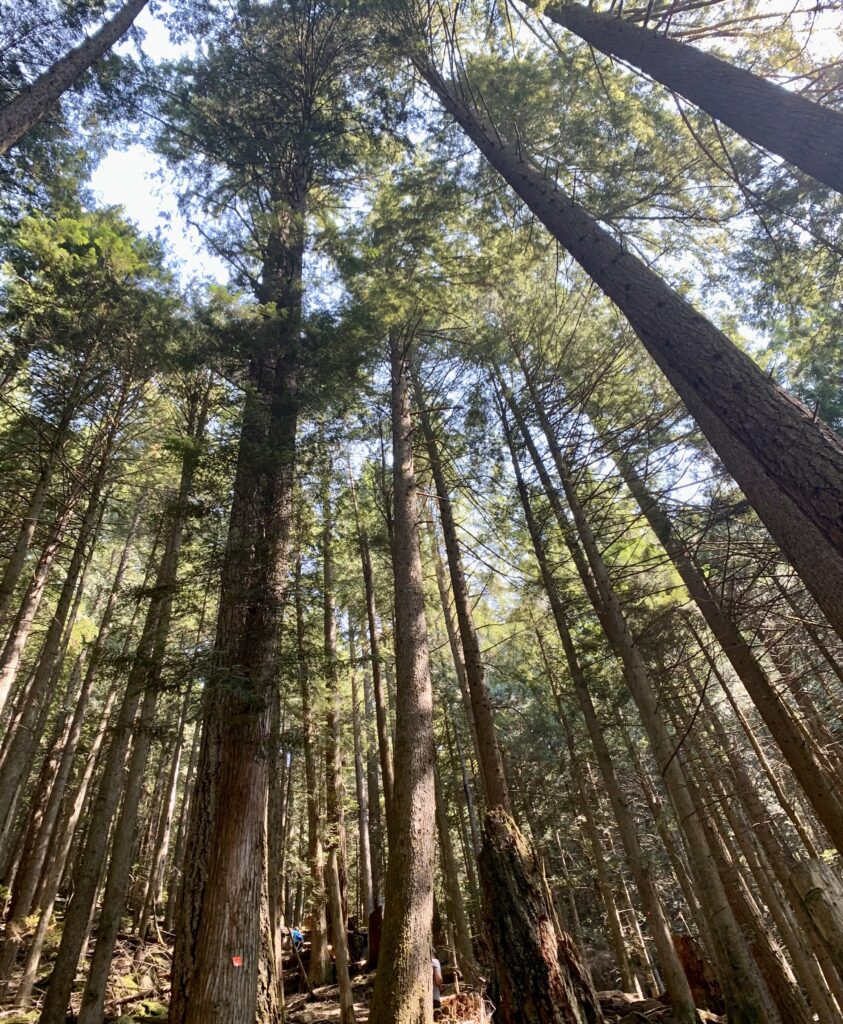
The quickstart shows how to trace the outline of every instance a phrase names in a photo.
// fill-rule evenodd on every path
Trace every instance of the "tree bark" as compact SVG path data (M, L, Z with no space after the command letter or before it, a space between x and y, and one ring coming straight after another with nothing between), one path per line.
M389 964L389 970L378 970L369 1018L392 1024L431 1024L433 1015L431 953L435 820L433 706L428 654L422 565L420 556L417 497L412 446L412 428L407 382L408 347L412 339L394 328L390 334L394 509L395 643L397 692L395 762L390 851L386 883L386 911L380 951L380 964Z
M603 1018L598 1001L587 974L571 941L565 934L557 935L550 896L539 859L507 815L497 808L486 814L484 841L479 863L485 908L495 908L494 914L487 914L487 932L496 965L500 988L499 1013L504 1024L602 1024Z
M19 93L0 113L0 155L4 154L41 119L53 104L78 81L82 74L100 60L129 29L149 0L128 0L102 26L81 44L68 52Z
M839 192L843 192L843 115L718 57L612 14L602 13L575 3L552 3L544 5L527 0L530 6L575 34L602 53L628 62L668 88L684 97L747 139L778 155L801 170Z
M835 627L843 631L843 588L834 592L843 574L843 440L776 384L749 357L601 226L595 218L530 164L520 148L504 142L458 92L458 84L444 80L425 60L418 58L418 68L449 113L492 165L610 299L623 311L645 347L685 403L725 465L796 568ZM793 536L800 528L812 538L811 544L798 550ZM824 572L834 571L835 588L822 584ZM782 515L784 502L797 516L795 524Z
M464 571L452 505L436 437L434 433L417 372L412 371L413 388L427 451L430 469L435 485L463 654L463 662L471 703L471 713L477 739L478 756L487 808L500 807L511 814L512 810L495 729L494 718L485 679L485 671L471 608L471 603Z
M639 710L642 722L687 842L687 849L697 889L705 894L704 912L719 952L720 980L735 1024L758 1024L766 1021L764 1007L742 935L730 907L707 841L703 825L679 760L675 755L675 744L662 717L650 674L628 626L592 530L566 471L561 480L580 543L566 531L565 541L571 547L581 547L587 559L591 582L583 581L605 634L622 667L627 686ZM505 412L501 409L502 421L506 423ZM507 396L513 411L515 403ZM526 426L521 419L519 424L524 431Z
M374 579L368 537L362 524L355 489L352 482L352 496L354 504L365 594L369 643L372 671L372 680L376 719L378 746L383 786L385 812L388 834L390 827L390 811L394 784L392 756L390 746L386 699L384 691L382 665L375 598Z
M302 726L308 829L308 862L311 880L311 948L308 981L313 988L328 983L330 975L330 960L326 909L327 899L323 842L323 817L320 804L320 793L317 769L317 745L311 688L312 684L306 656L306 644L301 581L301 557L296 560L295 585L295 598L297 630L298 675L302 702Z
M462 969L472 973L477 971L471 939L471 935L460 889L458 872L452 844L447 812L438 770L435 770L435 779L436 820L448 918L453 928L454 940L459 964Z
M328 862L328 871L330 903L334 928L334 949L338 987L340 996L340 1024L354 1024L355 1018L352 987L349 976L349 960L347 942L347 926L343 904L338 865L338 849L334 847L329 851Z
M349 619L349 652L351 679L351 702L356 791L358 811L358 853L363 911L366 922L374 909L372 862L369 822L369 805L366 774L364 766L363 743L360 716L360 697L357 667L357 654L354 641L353 625Z
M578 702L613 810L624 848L659 957L659 963L674 1011L680 1024L694 1024L696 1013L693 998L672 940L671 932L653 876L640 844L637 827L617 778L613 762L570 631L565 611L549 566L543 542L534 515L510 434L506 434L521 502L544 587L563 647Z

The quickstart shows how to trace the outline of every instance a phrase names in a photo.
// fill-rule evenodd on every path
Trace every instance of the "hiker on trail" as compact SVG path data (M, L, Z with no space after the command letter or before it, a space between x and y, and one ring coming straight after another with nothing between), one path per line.
M433 1006L435 1010L441 1008L441 987L443 984L443 979L440 961L433 955L432 960L433 984Z
M297 950L300 950L303 944L304 938L303 933L298 928L294 927L290 931L291 939L293 947Z

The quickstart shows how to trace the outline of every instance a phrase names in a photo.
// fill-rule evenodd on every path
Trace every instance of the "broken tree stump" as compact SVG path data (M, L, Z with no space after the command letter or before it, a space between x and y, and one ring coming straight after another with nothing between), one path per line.
M488 939L499 984L500 1004L495 1017L505 1024L602 1024L603 1018L596 995L574 944L566 934L558 935L550 896L537 854L509 816L500 808L493 808L486 816L479 864Z

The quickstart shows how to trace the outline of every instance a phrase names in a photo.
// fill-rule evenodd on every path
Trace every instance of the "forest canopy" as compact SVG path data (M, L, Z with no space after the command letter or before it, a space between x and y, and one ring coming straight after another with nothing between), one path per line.
M168 1020L172 1024L430 1024L434 1020L532 1024L634 1023L843 1024L843 71L841 4L752 0L499 0L0 0L0 903L0 1020L54 1024Z

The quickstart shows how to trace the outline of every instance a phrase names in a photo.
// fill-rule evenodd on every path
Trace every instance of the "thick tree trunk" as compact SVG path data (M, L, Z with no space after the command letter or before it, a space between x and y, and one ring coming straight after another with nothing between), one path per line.
M530 5L556 23L566 28L603 53L631 64L668 88L684 97L747 139L780 156L793 165L839 192L843 192L843 115L716 56L614 15L599 12L576 3L543 5L527 0Z
M550 896L539 859L509 817L497 808L486 816L484 841L479 863L485 907L495 909L494 914L487 914L487 934L495 960L500 988L499 1014L504 1024L601 1024L603 1017L591 983L575 949L567 936L557 934Z
M601 226L595 218L531 165L519 148L503 141L458 91L459 84L446 81L422 59L418 68L447 110L492 165L610 299L618 305L657 364L679 394L724 463L836 627L843 631L843 591L822 584L823 572L833 571L838 583L843 576L843 441L799 402L776 385L755 362ZM782 517L782 500L798 515L797 526L814 538L808 550L797 550L792 542L795 524Z
M261 912L265 867L271 691L276 682L278 638L284 599L294 477L297 416L295 357L300 309L301 245L285 249L283 270L287 291L278 301L279 317L263 326L266 333L253 357L244 411L227 546L224 559L213 668L205 693L202 746L191 814L190 851L179 909L169 1021L173 1024L242 1024L256 1015L262 950ZM298 212L291 215L293 229L301 230Z
M432 1024L431 936L435 829L433 706L428 654L422 565L420 554L417 498L412 447L412 427L407 383L408 337L394 329L390 337L392 408L394 513L395 639L397 698L395 758L395 779L390 830L392 836L386 883L386 911L379 960L390 968L378 971L369 1018L378 1024Z
M85 72L104 56L129 29L149 0L127 0L108 21L81 44L59 59L12 100L0 113L0 155L5 153L31 128L38 122L63 93L72 87Z

